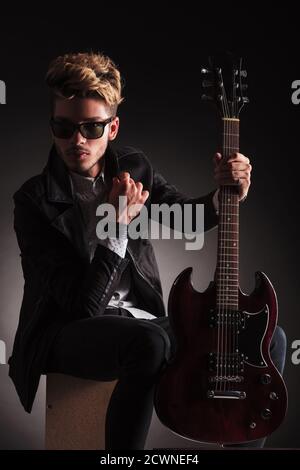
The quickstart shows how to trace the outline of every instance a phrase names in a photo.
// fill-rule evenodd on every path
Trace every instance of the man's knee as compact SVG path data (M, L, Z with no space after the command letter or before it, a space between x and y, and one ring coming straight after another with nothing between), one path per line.
M126 366L128 371L128 365L132 371L137 372L143 375L153 375L159 372L165 362L169 359L171 347L170 340L166 332L156 325L153 326L149 322L140 325L130 345L130 355L129 353Z

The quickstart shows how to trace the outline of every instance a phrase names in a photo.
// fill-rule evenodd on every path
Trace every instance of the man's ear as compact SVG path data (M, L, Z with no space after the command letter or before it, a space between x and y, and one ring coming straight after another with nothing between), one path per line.
M115 139L118 133L119 127L119 117L116 116L112 122L111 123L109 129L108 140L111 141Z

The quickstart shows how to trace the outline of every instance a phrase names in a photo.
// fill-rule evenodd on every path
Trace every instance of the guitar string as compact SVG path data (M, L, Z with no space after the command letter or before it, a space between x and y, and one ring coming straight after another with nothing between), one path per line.
M220 256L218 269L217 274L218 287L217 292L217 303L216 316L218 335L218 342L216 364L217 364L215 390L221 390L221 380L219 380L222 375L223 370L222 363L223 337L222 321L221 310L220 306L222 305L221 302L221 261L222 257L223 247L222 242L219 246L219 256ZM219 197L220 195L219 202L221 205L221 214L220 227L222 227L222 222L224 217L222 203L223 205L223 187L221 187ZM223 115L226 115L226 112L224 104L224 100L222 100ZM223 133L223 151L225 147L225 136ZM221 239L221 229L219 229L219 234Z
M234 265L235 271L234 269L235 275L233 284L234 288L234 322L232 330L233 343L232 354L232 358L234 366L234 376L237 377L239 376L239 363L238 340L239 319L238 298L238 268L239 270L238 261L238 253L239 251L238 238L236 235L232 237L235 240L236 246L232 251L234 254L234 260L231 260L232 265ZM234 150L237 151L239 150L238 133L238 122L234 121L231 126L233 133L231 131ZM239 206L238 197L233 190L233 197L235 205L231 206L235 209L234 216L236 232L238 232L239 216Z
M236 320L235 307L235 284L236 280L232 273L236 273L234 269L235 266L232 255L234 251L234 235L231 234L234 232L236 218L235 217L235 200L233 186L228 186L226 199L228 206L228 213L230 218L228 226L229 229L226 236L227 240L227 254L226 261L227 265L226 276L227 281L226 288L228 295L226 299L226 305L229 310L228 314L230 319L230 331L228 335L228 339L230 336L230 345L227 353L230 366L235 363L235 357L232 349L233 343L232 339L233 331L233 323L235 324ZM232 151L236 151L234 132L234 121L228 121L228 133L229 139L228 152L228 156L232 154ZM236 370L230 367L229 379L230 378L236 375ZM229 389L232 389L232 382L229 380Z
M226 226L227 212L227 208L225 203L226 193L226 186L223 186L222 191L222 206L223 220L221 236L222 248L222 255L220 263L221 268L220 277L220 293L219 297L221 305L221 309L222 313L221 315L222 335L223 340L222 347L222 354L221 358L222 366L222 373L220 378L221 382L221 388L223 392L226 388L226 384L225 381L227 364L226 363L227 336L226 313L226 305L224 297L224 276L226 276L226 271L224 261L226 258L226 245L225 240L223 235ZM224 158L228 159L227 158L228 135L227 132L227 120L225 120L223 128L224 130ZM227 109L226 111L226 117L227 115Z
M223 236L224 256L222 261L223 265L221 278L222 278L223 304L225 308L223 312L223 320L225 339L225 346L223 354L224 370L223 380L223 384L224 392L226 389L227 365L227 343L228 339L227 318L228 311L227 310L227 304L226 283L225 279L228 274L227 266L226 262L227 258L227 237L228 227L227 223L229 218L228 208L229 208L226 202L228 190L227 186L225 186L223 196L223 203L225 219L225 224L223 228ZM229 153L230 137L228 131L228 119L225 122L225 129L226 145L225 149L226 161L228 158ZM229 115L226 116L229 117Z
M225 201L226 199L226 186L222 186L222 217L221 244L221 257L220 261L219 284L219 305L221 306L219 319L220 319L222 335L222 342L221 359L220 357L221 365L220 384L220 388L223 392L226 388L226 384L225 380L226 374L226 357L227 337L226 312L226 305L224 295L224 285L225 267L224 260L226 257L226 245L224 237L222 235L226 226L227 213ZM223 128L223 157L227 160L228 135L227 128L227 123L228 111L226 95L225 96L225 105L226 109L225 114L225 118Z
M225 279L229 279L227 262L228 258L227 237L228 231L227 227L228 227L227 223L230 216L230 207L227 203L227 199L229 190L228 186L225 186L223 193L223 210L225 221L225 226L223 223L223 235L226 234L226 238L227 239L223 238L224 256L222 262L223 265L221 275L223 312L222 319L223 328L225 336L225 343L223 353L223 357L224 371L222 379L223 386L224 392L227 388L227 379L228 369L227 365L228 357L227 359L228 349L228 310L226 288L228 285L228 281L226 284ZM225 137L225 146L224 151L226 160L228 160L230 154L229 150L231 142L230 141L230 135L229 133L230 129L229 120L230 116L229 105L225 88L223 87L224 96L226 105L226 118L224 127Z
M238 312L236 312L237 297L237 281L236 277L237 273L237 260L232 260L233 252L238 251L238 246L233 250L235 239L230 233L236 231L225 229L225 237L227 238L222 240L224 255L222 261L222 272L220 273L221 287L222 294L220 298L224 306L221 320L223 324L224 336L225 336L223 352L224 376L223 375L224 385L224 389L228 388L231 389L232 382L227 380L229 377L238 376L238 357L235 353L237 342L238 320ZM228 221L228 227L234 228L238 221L238 213L233 209L238 209L236 202L235 192L231 186L225 186L223 194L223 202L225 221L226 225ZM236 122L225 120L225 145L227 152L227 159L233 150L237 151L237 138L235 126ZM235 273L235 278L231 275Z
M232 310L231 336L232 341L231 350L231 375L232 381L237 374L236 367L235 344L235 333L236 329L237 315L235 307ZM236 106L236 98L235 77L235 73L233 70L233 117L237 117L235 106ZM232 120L231 130L231 134L234 148L237 149L236 143L236 128L235 130L236 121L234 125ZM236 263L233 263L233 257L236 261L236 256L230 256L230 260L231 266L236 266ZM236 203L236 198L231 193L231 199L232 203ZM230 382L230 389L234 388L233 387L234 381ZM236 235L232 233L232 239L235 239ZM236 204L231 206L234 210L236 208ZM233 226L233 232L236 228L236 225ZM233 284L236 287L236 278ZM232 249L231 255L234 251ZM235 292L236 295L236 288Z
M237 374L236 366L235 345L235 331L237 318L235 304L233 303L234 307L232 309L233 320L231 328L232 345L231 350L232 375L232 380ZM234 121L231 125L232 145L235 151L237 150L235 138L236 138L235 133L236 129L235 128L236 122ZM233 218L236 223L236 200L233 189L231 191L231 200L233 204L232 206L232 211L234 215ZM233 261L234 256L232 255L235 251L232 246L231 251L231 258L230 262L232 266L236 267L235 258ZM230 279L234 279L234 282L232 282L234 289L234 293L236 296L236 277ZM233 226L233 232L236 229L236 225ZM235 240L235 235L233 235L231 239ZM234 382L231 382L231 390Z
M239 355L238 339L239 323L239 311L238 296L239 264L239 239L236 235L236 248L235 252L236 256L236 274L237 274L235 282L235 288L237 297L236 300L236 322L234 332L235 330L235 345L236 353L235 351L236 357L235 362L236 366L235 375L239 377L239 360L240 362ZM237 199L236 208L236 227L237 235L239 235L238 230L239 232L239 197L238 195L234 197ZM235 136L235 146L238 152L239 150L239 124L237 121L236 125Z
M229 293L230 302L229 300L230 308L229 312L230 320L230 334L229 332L230 339L229 356L230 370L229 377L232 377L232 364L234 357L232 354L232 317L234 320L234 310L232 306L233 301L231 301L232 289L232 254L232 231L234 230L230 230L230 235L228 232L228 239L231 241L227 244L229 245L227 261L229 269L228 279L227 284L227 289ZM231 226L229 227L232 229L234 228L233 222L234 218L233 193L232 188L228 186L228 196L227 201L229 205L230 211ZM230 155L234 149L233 128L233 121L229 121L230 151ZM232 389L232 384L229 380L229 389Z
M222 313L221 319L222 325L222 329L224 338L223 343L222 359L223 369L221 376L221 385L222 391L226 391L227 363L228 336L227 315L227 307L226 302L224 298L226 296L224 288L224 277L227 271L227 267L225 264L227 256L227 252L226 241L223 237L222 243L223 249L223 254L221 262L222 269L220 274L221 284L221 291ZM224 213L223 221L223 233L224 235L224 230L227 225L224 225L228 217L228 207L226 203L227 191L226 185L223 189L222 197L223 215ZM228 119L226 119L224 127L225 139L224 158L228 159L228 147L230 143L229 139L228 130ZM226 108L226 117L229 118L229 108L225 89L224 91Z
M225 224L223 228L223 238L224 252L223 263L222 276L223 304L225 308L223 315L223 322L225 333L225 346L223 355L224 369L223 384L224 392L227 388L228 364L228 313L228 293L227 289L228 285L229 273L227 262L228 262L228 231L229 233L228 226L229 227L228 223L231 219L230 214L230 207L227 202L229 190L229 186L225 186L223 200L224 208L225 220ZM225 150L226 160L228 160L230 153L230 128L228 119L230 116L228 105L227 108L227 118L225 122L225 127L226 145ZM227 103L227 97L226 100Z
M235 359L236 368L235 375L238 376L239 374L239 354L238 341L239 319L239 311L238 298L237 296L236 303L237 307L236 316L235 334L236 352L236 361ZM238 236L236 237L237 241L236 242L237 244L235 252L236 252L236 264L237 272L236 270L237 275L236 280L236 294L238 297L238 291L239 269L239 263L238 265L239 257L239 240ZM236 214L236 223L237 235L239 235L238 230L239 232L239 202L238 197L237 195ZM236 139L236 147L238 151L239 149L239 124L237 123L236 125L237 127L235 139Z

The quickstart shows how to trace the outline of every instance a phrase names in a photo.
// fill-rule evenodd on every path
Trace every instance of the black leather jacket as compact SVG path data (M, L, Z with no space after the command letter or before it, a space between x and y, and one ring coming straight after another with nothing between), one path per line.
M139 306L157 316L166 316L159 273L152 246L148 239L129 240L125 259L103 246L98 245L91 263L80 211L73 194L67 169L63 161L52 147L47 165L42 173L28 180L14 195L15 208L14 213L14 225L19 246L24 278L24 292L18 328L16 333L12 355L9 359L9 374L13 381L25 410L30 413L49 349L55 336L63 325L76 319L103 314L126 266L130 263L135 293L139 302ZM146 204L149 209L149 204L200 203L205 204L205 230L212 228L218 222L212 201L213 192L203 197L190 199L183 195L160 175L156 173L143 153L132 148L127 148L117 151L108 146L105 156L105 181L111 185L112 177L120 171L128 171L135 181L141 181L150 194Z

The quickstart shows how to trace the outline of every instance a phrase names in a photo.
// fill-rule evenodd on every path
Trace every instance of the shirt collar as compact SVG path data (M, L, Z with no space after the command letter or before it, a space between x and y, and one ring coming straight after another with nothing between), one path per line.
M73 171L69 171L69 174L73 191L78 195L92 196L93 194L95 195L99 193L105 183L104 176L104 172L105 162L103 158L103 163L101 171L96 177L91 177L82 175Z

